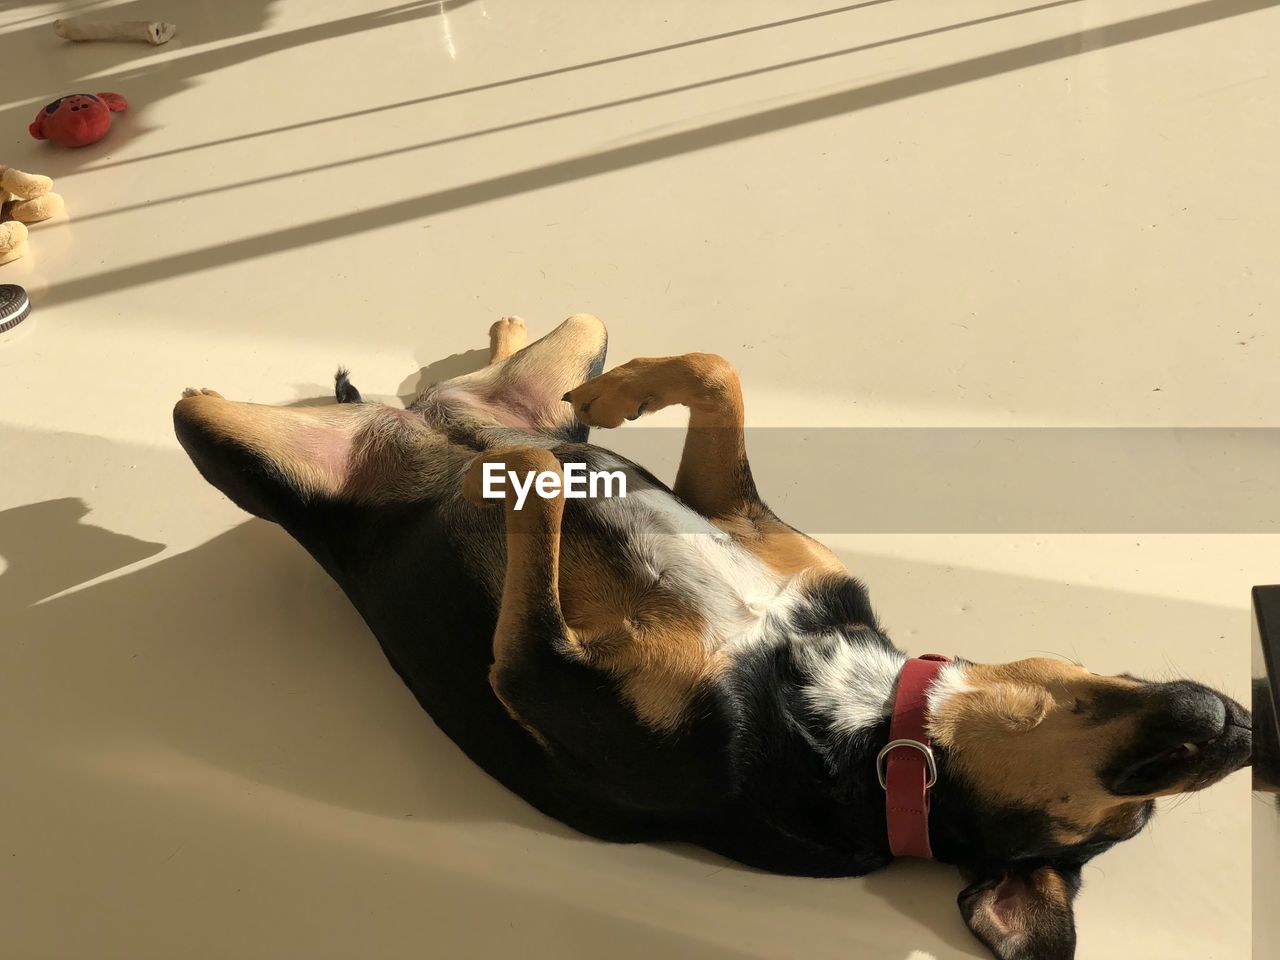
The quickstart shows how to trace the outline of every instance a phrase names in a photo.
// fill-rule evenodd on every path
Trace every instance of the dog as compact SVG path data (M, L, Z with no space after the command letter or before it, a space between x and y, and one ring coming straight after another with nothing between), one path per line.
M203 476L244 510L283 526L341 586L377 637L391 664L442 730L478 765L538 809L588 835L612 841L684 841L766 871L818 877L857 876L879 869L903 851L957 865L968 883L957 901L969 929L1001 960L1067 960L1075 955L1074 899L1084 863L1145 827L1157 797L1202 789L1249 762L1251 717L1236 701L1197 683L1095 675L1077 664L1037 658L1004 664L907 657L880 629L864 588L828 549L779 520L757 493L744 445L742 392L733 366L715 354L636 359L603 373L608 333L592 315L575 315L531 345L522 320L506 317L490 330L490 366L429 387L404 410L365 401L344 370L336 378L337 406L294 408L230 402L211 390L187 390L173 411L177 438ZM690 424L673 486L588 439L589 427L610 428L672 404L687 407ZM570 463L626 478L626 496L569 497L555 481ZM487 482L504 471L553 478L518 509L511 485ZM901 712L920 728L889 748ZM909 669L926 676L904 702Z

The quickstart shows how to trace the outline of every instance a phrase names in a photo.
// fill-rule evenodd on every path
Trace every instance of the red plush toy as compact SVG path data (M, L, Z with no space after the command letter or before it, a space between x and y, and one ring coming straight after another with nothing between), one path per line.
M77 147L89 145L103 138L111 125L111 113L124 111L127 107L126 98L114 93L68 95L58 99L43 108L28 128L32 138L42 140L47 139L66 147Z

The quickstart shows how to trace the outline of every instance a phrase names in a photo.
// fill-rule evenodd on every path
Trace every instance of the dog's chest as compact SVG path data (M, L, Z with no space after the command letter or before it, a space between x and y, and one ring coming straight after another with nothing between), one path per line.
M592 503L590 523L562 541L561 601L566 621L576 634L583 659L605 669L620 680L623 692L643 722L664 730L678 726L694 693L716 679L738 653L778 641L788 633L788 620L805 598L795 579L780 576L726 534L664 491L650 488L631 492L626 501Z

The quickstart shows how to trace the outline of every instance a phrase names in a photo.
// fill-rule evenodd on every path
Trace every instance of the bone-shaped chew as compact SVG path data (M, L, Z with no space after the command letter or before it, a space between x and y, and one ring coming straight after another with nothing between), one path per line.
M17 221L23 223L37 223L57 216L65 210L65 202L59 194L49 193L33 199L23 199L9 198L0 204L0 215L7 221Z
M139 41L161 46L175 36L177 29L175 24L159 21L119 21L95 20L78 17L58 19L54 23L54 29L58 36L64 39L77 42L92 41Z
M15 221L25 224L39 222L60 215L65 209L63 198L58 194L51 192L52 180L45 176L29 174L0 164L0 226Z
M16 221L0 223L0 265L22 258L30 252L27 240L28 232L25 225Z
M47 176L29 174L4 165L0 163L0 192L5 191L20 198L29 199L35 198L48 194L52 188L52 180Z

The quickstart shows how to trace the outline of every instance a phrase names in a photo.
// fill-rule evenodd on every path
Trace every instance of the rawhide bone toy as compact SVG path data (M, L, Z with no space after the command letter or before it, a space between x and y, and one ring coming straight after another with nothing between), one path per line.
M138 41L157 46L166 43L175 36L177 29L175 24L158 21L127 21L95 20L77 17L54 20L54 31L60 38L76 42L97 41Z

